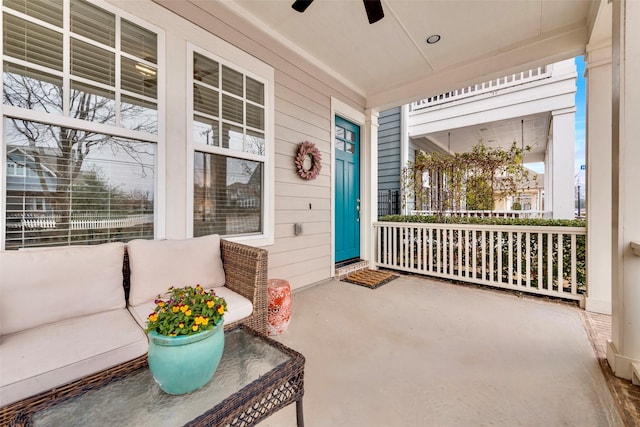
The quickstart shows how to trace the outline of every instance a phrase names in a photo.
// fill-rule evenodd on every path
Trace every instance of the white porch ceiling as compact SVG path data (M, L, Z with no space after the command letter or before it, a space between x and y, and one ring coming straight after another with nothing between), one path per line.
M368 23L362 0L315 0L303 14L291 9L292 0L225 0L224 4L243 17L250 20L282 42L326 69L363 95L371 108L384 108L398 105L470 84L576 56L583 53L600 1L594 0L382 0L385 17L374 25ZM429 45L424 41L431 34L439 34L442 38L438 44ZM205 3L212 0L190 0L194 3Z
M482 141L486 147L508 147L514 142L521 148L524 140L524 146L530 146L532 150L525 154L525 162L538 162L543 161L546 148L551 116L551 112L515 118L460 128L424 135L415 139L416 144L442 152L459 153L470 151L472 147Z

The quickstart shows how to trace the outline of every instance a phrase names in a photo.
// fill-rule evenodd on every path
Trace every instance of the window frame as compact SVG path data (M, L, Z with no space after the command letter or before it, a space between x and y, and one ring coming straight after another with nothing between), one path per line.
M274 71L272 67L236 48L231 49L232 57L228 59L200 47L192 43L187 43L186 96L186 126L187 138L186 169L187 173L186 192L187 199L186 208L186 235L193 238L194 220L194 157L196 152L200 152L261 162L263 171L262 192L262 232L249 234L221 236L228 240L256 246L265 246L274 244L274 190L275 186L274 175L274 154L275 150L274 135L274 85ZM195 52L219 63L221 68L225 66L264 84L264 131L265 155L260 155L237 151L226 148L195 143L193 136L194 97L193 86L193 57ZM245 111L245 128L247 127ZM223 120L219 119L222 127Z
M77 119L69 116L69 96L63 99L63 114L48 113L9 105L0 102L0 134L2 138L0 152L4 160L0 164L0 200L3 207L0 211L0 249L4 249L6 240L7 172L6 167L7 151L5 121L9 118L43 123L49 125L89 131L109 135L117 138L132 139L155 144L156 148L154 163L155 174L154 191L154 238L164 238L166 224L166 212L162 207L166 205L165 201L166 175L160 172L166 170L165 139L166 92L165 61L165 33L163 29L134 15L101 0L84 0L117 16L116 25L119 35L120 20L124 19L156 34L157 38L157 96L156 100L158 121L156 133L141 132L114 125L109 125ZM70 74L70 42L72 38L85 41L83 37L78 35L71 36L70 21L70 0L63 0L63 53L64 69L62 73L42 66L33 67L51 74L63 76L63 93L69 94L72 80L84 82L84 79L72 78ZM34 18L8 9L9 13L34 23ZM114 50L128 58L132 56L122 50L118 40ZM115 81L119 83L121 71L120 66L115 66ZM4 65L3 43L0 43L0 59ZM116 91L127 96L130 91L120 88ZM4 97L4 89L0 86L0 98ZM100 88L99 82L90 82ZM44 26L52 29L51 23ZM1 13L5 13L3 4ZM115 101L121 101L119 95ZM139 96L142 100L147 98Z

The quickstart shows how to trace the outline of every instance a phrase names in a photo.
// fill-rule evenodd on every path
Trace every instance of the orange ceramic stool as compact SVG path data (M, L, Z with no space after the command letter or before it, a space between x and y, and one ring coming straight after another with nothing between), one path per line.
M281 279L268 279L268 302L269 306L268 317L268 335L272 336L280 334L286 331L290 321L292 305L292 300L290 286L288 281Z

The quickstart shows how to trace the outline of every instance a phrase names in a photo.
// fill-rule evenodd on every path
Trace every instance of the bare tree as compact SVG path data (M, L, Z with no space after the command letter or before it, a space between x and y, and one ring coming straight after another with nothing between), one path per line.
M87 130L69 128L15 118L11 118L7 132L9 141L21 148L34 159L32 172L36 174L43 194L53 208L55 216L60 219L63 229L68 233L72 210L72 184L82 173L85 162L93 152L109 147L113 155L125 155L138 165L140 176L146 176L149 167L142 158L153 154L154 148L148 144L110 136ZM4 84L4 104L54 114L62 114L64 105L61 81L48 75L20 70L21 73L5 73ZM103 90L84 87L71 90L69 101L69 115L74 118L93 123L116 125L116 101ZM127 103L120 111L120 120L125 121L131 118L131 122L137 123L134 130L147 132L155 128L156 122L152 120L140 120L139 117L145 117L145 108ZM54 171L56 178L53 183L47 179L47 171Z

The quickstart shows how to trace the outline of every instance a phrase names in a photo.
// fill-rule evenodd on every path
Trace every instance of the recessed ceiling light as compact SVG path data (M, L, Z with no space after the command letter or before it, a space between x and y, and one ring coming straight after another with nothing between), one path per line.
M426 42L429 44L434 44L440 41L441 37L440 35L436 34L435 34L426 38Z

